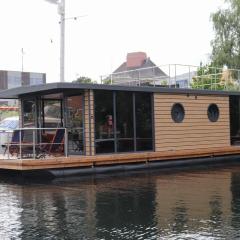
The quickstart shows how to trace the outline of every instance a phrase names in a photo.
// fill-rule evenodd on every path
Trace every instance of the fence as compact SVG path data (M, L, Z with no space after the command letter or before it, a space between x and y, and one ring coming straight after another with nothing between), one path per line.
M0 131L1 147L1 153L3 159L39 159L49 157L59 157L68 156L68 134L66 128L19 128L12 131Z
M168 65L164 65L145 68L135 69L127 71L120 72L116 72L109 75L101 76L101 84L122 85L132 86L159 87L182 88L200 89L219 90L240 90L240 69L235 69L219 68L204 66L197 66L177 64L170 64Z

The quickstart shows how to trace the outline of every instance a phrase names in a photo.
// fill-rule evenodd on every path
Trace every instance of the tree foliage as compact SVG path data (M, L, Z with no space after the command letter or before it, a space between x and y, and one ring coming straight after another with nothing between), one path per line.
M207 64L203 66L201 65L197 70L196 74L192 79L191 87L195 89L200 89L219 90L239 90L239 86L238 82L235 81L237 72L226 68L218 68L214 67L212 63L211 64Z
M92 80L91 78L83 76L78 77L76 80L75 80L72 82L77 83L84 83L82 84L86 83L85 84L97 83L97 82Z
M228 7L224 9L220 9L216 12L211 15L212 23L213 21L213 26L215 33L215 39L211 42L212 48L211 60L213 65L221 67L225 65L229 68L240 68L240 0L225 0Z
M197 70L196 75L193 77L191 85L192 88L205 89L219 90L223 89L223 87L221 83L221 78L220 69L215 68L211 65L213 64L208 64L204 65L200 65L200 66Z
M192 84L192 88L211 89L217 90L228 89L236 90L239 89L239 83L235 80L239 80L240 72L232 70L230 69L240 69L240 0L225 0L226 6L225 8L219 9L211 15L211 19L213 23L213 27L215 32L215 37L211 43L212 47L211 60L210 64L205 65L198 68L196 75L193 79Z

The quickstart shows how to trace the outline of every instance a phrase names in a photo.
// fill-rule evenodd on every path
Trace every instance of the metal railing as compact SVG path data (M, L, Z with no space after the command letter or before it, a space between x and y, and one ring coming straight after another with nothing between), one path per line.
M234 69L222 68L203 66L198 66L178 64L169 64L165 65L136 69L127 71L117 72L108 75L100 76L101 84L120 85L130 86L161 87L178 88L197 89L220 90L233 90L240 91L240 69Z
M0 131L1 147L1 159L38 159L56 157L68 157L68 135L67 128L19 128L12 131Z

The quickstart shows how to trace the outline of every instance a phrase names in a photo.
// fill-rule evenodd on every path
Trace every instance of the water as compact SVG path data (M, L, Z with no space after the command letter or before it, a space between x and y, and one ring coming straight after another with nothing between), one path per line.
M0 177L0 239L114 239L240 239L240 164L236 164L215 165L203 167L186 168L171 170L159 170L140 172L122 173L81 178L56 179L52 181L32 181L27 180L21 181L15 178Z

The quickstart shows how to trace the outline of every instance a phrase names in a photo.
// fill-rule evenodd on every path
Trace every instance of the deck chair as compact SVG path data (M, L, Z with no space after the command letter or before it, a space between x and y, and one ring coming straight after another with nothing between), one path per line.
M52 155L56 156L57 155L61 155L64 151L64 143L65 129L57 129L55 134L51 142L48 144L41 146L41 147L38 152L38 158L42 158L47 156L45 155Z
M1 146L6 149L4 151L4 156L9 148L9 153L13 156L15 153L18 157L20 146L19 147L20 141L20 130L14 130L12 136L11 142L7 143ZM24 135L24 131L21 131L21 142L23 142Z

